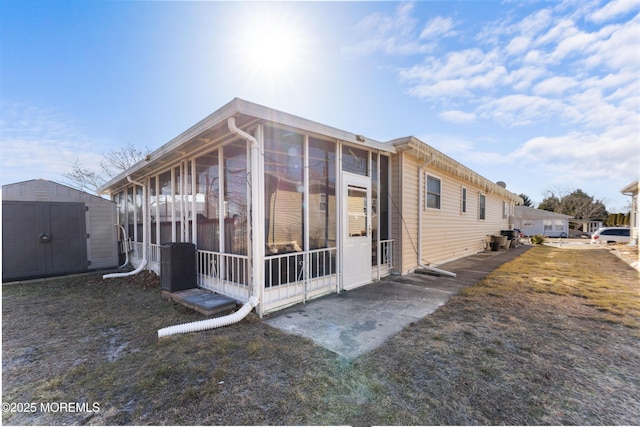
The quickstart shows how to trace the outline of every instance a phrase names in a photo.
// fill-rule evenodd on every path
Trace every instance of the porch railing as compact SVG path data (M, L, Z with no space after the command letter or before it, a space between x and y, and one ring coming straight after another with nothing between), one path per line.
M270 256L265 259L265 274L264 297L265 311L271 310L297 302L301 302L322 294L337 290L337 248L325 248L315 250Z
M242 301L246 301L250 298L249 273L249 261L248 256L215 252L202 250L197 250L197 284L199 286Z
M150 244L148 251L148 268L154 272L159 275L161 267L160 245L156 244Z
M264 261L264 286L263 291L264 313L298 302L303 302L315 297L338 290L338 257L337 248L326 248L315 250L267 256ZM250 268L248 256L222 253L203 250L197 250L197 285L241 301L248 301L250 294ZM390 274L394 266L394 240L381 240L379 244L380 262L374 269L373 277L383 277ZM148 268L160 275L160 245L150 243L147 254ZM142 260L143 246L141 242L132 242L133 251L128 255L135 266Z
M383 240L379 242L380 248L381 259L379 264L381 268L385 268L389 270L393 269L394 265L393 266L393 261L394 253L393 255L394 244L394 240Z

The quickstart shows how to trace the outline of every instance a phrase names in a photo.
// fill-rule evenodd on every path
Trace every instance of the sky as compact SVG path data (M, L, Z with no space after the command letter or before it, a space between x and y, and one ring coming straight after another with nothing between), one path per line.
M494 182L502 180L513 193L527 195L537 206L550 191L561 196L579 188L605 204L611 213L627 210L631 199L619 191L640 175L640 0L498 1L339 2L229 2L0 0L0 185L40 178L63 182L74 161L93 169L105 154L130 144L143 150L155 150L236 97L380 141L413 135Z

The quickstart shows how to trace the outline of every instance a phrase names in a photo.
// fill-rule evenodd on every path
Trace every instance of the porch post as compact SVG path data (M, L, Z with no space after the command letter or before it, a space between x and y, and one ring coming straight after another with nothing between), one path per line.
M251 208L252 254L251 259L253 275L253 289L258 292L259 303L256 308L257 314L262 318L264 311L264 274L265 240L264 226L265 220L264 183L264 162L261 154L264 148L264 138L263 125L259 124L256 129L255 139L257 140L257 144L251 144Z

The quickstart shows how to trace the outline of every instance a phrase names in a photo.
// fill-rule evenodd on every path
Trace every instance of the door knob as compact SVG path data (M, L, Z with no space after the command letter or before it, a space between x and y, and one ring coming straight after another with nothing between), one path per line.
M45 233L41 233L39 236L39 241L42 243L48 243L51 241L51 237L49 234Z

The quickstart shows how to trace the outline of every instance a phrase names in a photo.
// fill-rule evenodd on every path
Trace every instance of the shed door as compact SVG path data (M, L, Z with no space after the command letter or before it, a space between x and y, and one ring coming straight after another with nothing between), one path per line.
M3 230L2 244L3 272L3 281L81 272L87 270L87 244L85 210L84 204L76 203L11 202L6 200L3 204L2 226Z
M39 244L37 230L43 229L42 203L12 202L5 201L2 205L2 275L3 281L29 277L40 277L46 275L45 247Z
M49 221L50 242L44 245L51 248L44 251L48 254L47 274L58 274L78 272L87 270L87 236L84 204L61 203L48 205L49 212L44 212L45 227L48 215Z
M342 265L343 271L343 289L347 290L370 283L372 277L371 260L371 215L370 178L362 176L355 176L343 174L343 261Z

